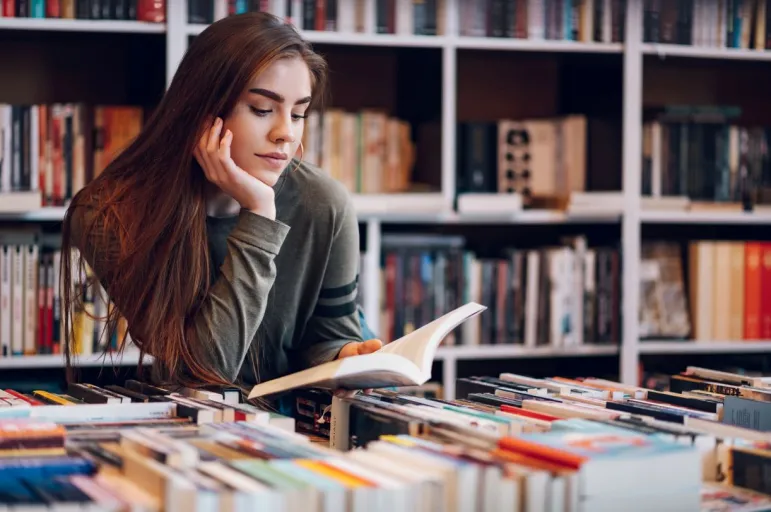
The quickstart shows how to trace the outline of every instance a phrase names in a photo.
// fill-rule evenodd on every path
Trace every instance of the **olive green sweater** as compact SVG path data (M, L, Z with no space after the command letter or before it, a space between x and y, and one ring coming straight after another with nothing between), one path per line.
M231 381L241 377L244 385L253 385L258 381L246 356L251 344L260 344L261 361L258 380L267 380L333 359L345 343L362 340L362 333L356 304L360 250L358 221L349 195L342 185L318 169L305 163L296 168L293 160L275 185L277 215L274 221L243 209L236 217L207 217L207 237L214 271L211 290L193 321L199 338L205 342L209 366ZM108 248L78 247L85 258ZM73 240L78 240L81 216L73 215ZM88 261L99 278L99 261ZM109 295L109 283L101 282Z

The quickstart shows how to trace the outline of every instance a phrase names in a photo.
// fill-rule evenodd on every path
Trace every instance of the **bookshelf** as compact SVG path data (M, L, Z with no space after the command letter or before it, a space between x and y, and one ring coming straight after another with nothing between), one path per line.
M60 19L46 18L8 18L0 17L0 30L60 31L81 32L130 33L143 33L158 34L166 32L166 24L134 21L103 20Z
M122 354L116 354L109 353L105 354L81 355L75 357L71 360L74 367L92 367L135 366L139 363L139 355L137 351L127 351ZM53 354L49 355L34 355L19 357L10 357L0 358L0 369L27 369L50 368L57 368L63 366L63 356L59 354ZM146 356L143 361L143 365L152 363L152 357Z
M467 360L600 356L617 358L619 379L628 385L637 382L641 357L647 354L722 353L769 352L771 341L744 342L720 341L711 342L641 341L638 314L640 303L640 263L644 228L651 225L760 226L771 224L771 214L718 211L667 211L646 209L641 201L642 191L643 111L648 65L675 58L688 62L765 61L771 59L771 51L645 42L643 0L628 0L622 20L623 42L588 42L460 35L459 0L445 0L444 23L441 35L354 33L302 30L303 35L337 63L364 49L374 52L382 59L390 59L388 52L401 52L396 59L413 52L424 52L439 64L428 66L438 87L419 94L436 97L439 146L433 154L438 161L433 190L410 193L378 194L354 194L366 249L363 255L363 303L369 323L376 333L382 330L380 271L384 249L383 241L390 231L452 229L470 232L490 226L509 228L514 235L521 229L557 232L563 228L573 233L585 230L615 233L619 250L620 315L617 344L564 347L532 347L478 344L443 348L437 361L443 366L443 384L451 391L458 361ZM549 77L552 63L574 58L612 59L619 72L612 84L618 83L620 147L610 148L618 153L619 168L615 170L620 204L591 210L538 209L508 212L460 213L454 207L458 186L456 174L458 137L455 125L475 109L469 89L480 84L473 61L479 56L499 65L507 81L515 77L520 65L532 65L534 69L548 69L535 78ZM47 31L98 33L147 34L163 38L165 83L168 84L191 39L207 27L203 23L188 23L188 1L167 2L166 23L48 19L0 19L0 36L10 31L42 32ZM57 206L21 211L0 213L0 228L7 223L56 223L64 214L64 207ZM51 356L12 359L20 367L52 364ZM482 110L494 112L497 107L517 113L516 98L502 105L484 103ZM488 86L500 95L509 82L490 79ZM272 1L273 12L285 12L286 0ZM580 79L582 59L573 71ZM10 365L12 361L0 360L0 365ZM346 79L338 75L334 81L342 82ZM539 83L535 88L555 86Z

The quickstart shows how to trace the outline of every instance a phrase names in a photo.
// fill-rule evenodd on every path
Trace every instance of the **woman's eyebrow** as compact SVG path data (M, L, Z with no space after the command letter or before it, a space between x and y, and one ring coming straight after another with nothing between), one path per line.
M251 93L261 95L273 100L279 103L283 103L286 99L281 95L271 90L260 88L252 88L248 90ZM295 105L310 103L311 99L310 95L300 99L295 102Z

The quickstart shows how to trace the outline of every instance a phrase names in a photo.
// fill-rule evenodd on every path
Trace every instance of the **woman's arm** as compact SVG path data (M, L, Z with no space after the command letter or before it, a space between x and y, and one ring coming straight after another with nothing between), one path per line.
M275 257L279 251L289 230L289 226L242 209L237 223L227 239L228 251L222 266L219 278L215 281L192 319L197 337L206 355L206 364L224 378L231 382L236 379L266 310L268 296L276 275ZM117 251L117 238L109 236L102 236L104 226L96 225L94 233L85 240L82 235L84 227L91 222L92 210L79 206L72 216L72 240L85 260L91 267L110 297L111 273L109 266ZM141 335L146 332L140 315L131 325L130 330ZM121 304L115 304L121 310Z
M275 259L289 230L289 226L242 209L237 223L227 239L228 250L223 263L220 276L210 289L194 319L197 336L208 349L212 366L225 378L231 382L237 378L246 355L262 321L267 307L268 297L276 276Z
M340 208L339 220L335 226L330 253L321 288L314 311L306 326L301 344L300 369L317 365L337 358L342 347L349 343L363 340L362 330L357 306L358 276L360 253L358 222L352 202L346 197L346 201Z

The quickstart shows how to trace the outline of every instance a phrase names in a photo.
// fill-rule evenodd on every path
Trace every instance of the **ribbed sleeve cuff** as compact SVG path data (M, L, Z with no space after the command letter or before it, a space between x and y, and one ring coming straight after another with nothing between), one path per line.
M276 220L272 220L268 218L247 210L242 209L239 214L239 219L230 236L273 254L277 255L290 229L288 225Z

